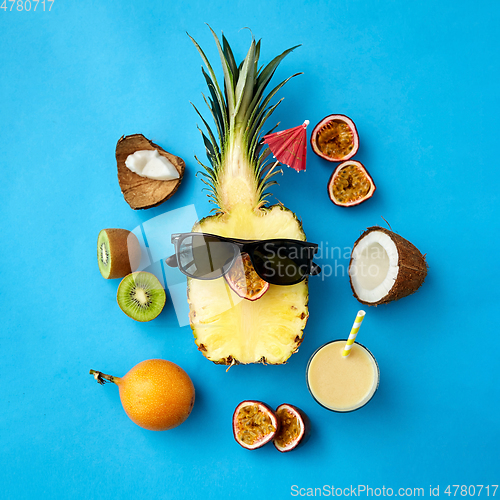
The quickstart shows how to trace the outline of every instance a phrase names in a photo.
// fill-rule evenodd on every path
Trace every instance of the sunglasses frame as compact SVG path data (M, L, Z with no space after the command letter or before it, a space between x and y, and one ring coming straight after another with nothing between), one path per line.
M176 233L171 235L171 241L174 245L175 250L175 254L165 260L170 267L178 267L181 272L187 276L194 279L207 280L217 279L224 276L231 268L240 254L247 253L250 257L253 266L258 275L265 281L271 284L282 286L289 286L299 283L305 279L310 275L316 275L321 272L321 268L313 262L313 257L317 252L318 248L318 244L306 242L306 241L279 238L266 240L247 240L232 238L228 238L213 234L200 232L192 232L188 233ZM180 245L185 238L192 236L198 236L202 235L215 238L223 242L227 242L232 243L239 248L239 254L236 253L226 271L214 278L210 278L194 276L184 270L180 265L179 254L180 256ZM308 271L304 273L300 279L286 284L278 283L274 283L267 278L263 277L255 266L253 253L256 248L263 243L289 243L314 250L312 254L309 258Z

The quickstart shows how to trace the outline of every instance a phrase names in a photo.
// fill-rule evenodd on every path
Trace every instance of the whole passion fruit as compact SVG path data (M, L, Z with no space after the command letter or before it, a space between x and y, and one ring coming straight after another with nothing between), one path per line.
M233 415L233 433L236 441L244 448L252 450L262 447L274 438L279 428L279 422L277 416L269 406L262 402L258 401L242 401L236 408Z
M359 138L356 127L353 121L345 115L334 114L326 117L317 124L314 128L311 135L311 145L314 152L319 156L328 161L335 162L345 161L353 157L359 149Z
M262 297L269 288L269 283L264 280L258 275L253 266L249 254L243 253L235 262L224 276L231 289L240 297L252 301L254 301Z
M307 441L310 433L310 421L306 414L299 408L289 404L282 404L276 409L276 413L279 423L279 430L273 439L273 443L277 450L281 452L288 452L293 450Z
M335 170L331 176L328 185L328 193L331 200L335 205L347 207L357 205L372 197L376 189L375 183L362 163L354 160L350 160L340 164Z

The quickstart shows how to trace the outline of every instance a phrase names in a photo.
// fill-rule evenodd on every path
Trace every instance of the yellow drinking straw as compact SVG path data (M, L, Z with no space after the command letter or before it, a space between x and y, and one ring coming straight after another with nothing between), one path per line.
M353 345L361 325L365 316L366 312L362 310L358 311L358 312L353 325L347 341L343 351L342 352L342 356L345 358L349 356L352 345Z

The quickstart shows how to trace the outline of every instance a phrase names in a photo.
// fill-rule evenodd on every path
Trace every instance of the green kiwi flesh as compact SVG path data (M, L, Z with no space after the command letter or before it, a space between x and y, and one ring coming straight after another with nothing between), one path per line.
M109 278L110 271L111 267L110 263L111 261L109 241L105 230L101 230L98 237L97 251L98 263L99 269L103 277L107 279Z
M137 272L127 275L121 282L118 289L117 298L118 304L124 313L136 321L145 322L150 321L155 318L161 313L166 301L166 294L160 282L153 274L146 272Z
M140 263L141 255L140 245L136 236L128 230L122 229L104 229L99 232L97 247L97 254L99 270L105 279L109 279L122 278L136 270Z

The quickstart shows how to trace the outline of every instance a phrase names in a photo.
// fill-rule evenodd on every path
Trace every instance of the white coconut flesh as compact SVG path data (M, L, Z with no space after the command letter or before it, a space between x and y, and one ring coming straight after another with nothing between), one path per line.
M353 250L352 255L352 261L349 270L352 284L356 294L360 300L371 303L378 302L389 293L397 279L399 268L399 253L396 245L390 236L380 231L372 231L367 236L360 240Z

